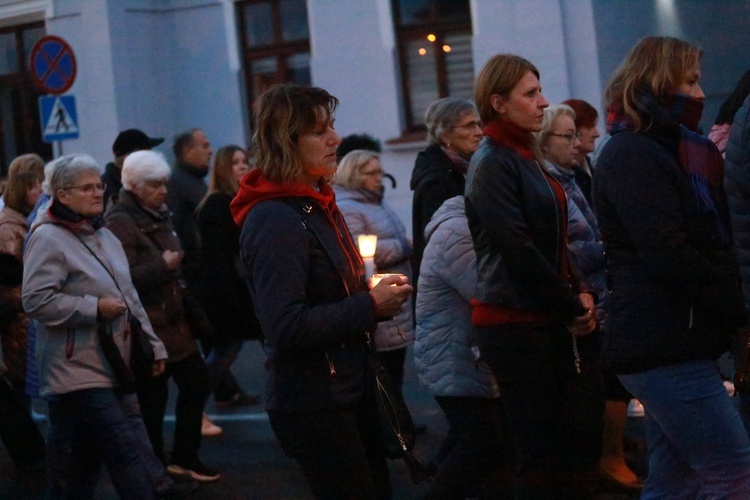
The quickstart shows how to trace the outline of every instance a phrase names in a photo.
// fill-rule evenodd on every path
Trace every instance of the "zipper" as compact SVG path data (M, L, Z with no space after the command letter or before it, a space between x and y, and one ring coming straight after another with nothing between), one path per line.
M336 376L337 373L335 367L334 363L331 361L327 350L323 350L328 364L329 369L329 373L331 377Z

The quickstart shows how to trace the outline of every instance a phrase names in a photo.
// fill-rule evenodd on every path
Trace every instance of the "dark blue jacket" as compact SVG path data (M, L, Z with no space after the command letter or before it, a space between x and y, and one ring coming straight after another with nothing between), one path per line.
M746 311L750 314L750 97L748 97L735 115L726 150L725 173L724 186L726 190L729 205L734 245L740 266Z
M740 292L736 284L736 267L730 247L713 239L715 220L712 216L698 213L692 189L678 162L677 149L680 133L676 126L655 126L647 133L637 133L627 130L613 135L600 154L594 179L594 200L607 256L611 301L606 334L603 340L603 358L618 373L632 373L670 364L714 357L727 349L730 336L734 329L745 321Z
M344 236L348 230L345 226L335 228L318 205L304 198L262 200L251 209L244 221L240 239L241 254L248 273L248 285L265 338L265 349L268 356L268 379L266 395L266 410L299 411L340 408L362 400L372 383L367 366L373 353L367 343L368 333L376 330L375 307L366 287L361 264L353 270L338 242L338 234Z

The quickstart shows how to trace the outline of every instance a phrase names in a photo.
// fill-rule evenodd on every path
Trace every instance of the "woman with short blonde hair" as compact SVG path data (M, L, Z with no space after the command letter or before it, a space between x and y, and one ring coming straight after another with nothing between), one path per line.
M382 175L383 171L378 154L371 151L355 150L348 153L340 162L334 178L335 184L336 201L355 240L362 234L373 234L378 237L374 257L375 273L401 274L412 280L412 268L410 262L412 251L404 225L396 213L383 197ZM380 359L397 388L401 389L404 373L404 362L407 347L414 343L414 329L413 310L410 299L404 308L389 321L380 323L374 333L374 341Z
M354 190L359 189L362 185L362 183L367 174L363 174L363 167L375 159L379 162L379 154L375 152L366 150L353 150L342 158L334 175L334 183L347 189Z

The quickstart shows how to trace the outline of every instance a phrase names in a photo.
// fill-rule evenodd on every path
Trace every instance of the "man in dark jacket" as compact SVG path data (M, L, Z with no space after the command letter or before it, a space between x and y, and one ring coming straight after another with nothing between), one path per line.
M202 129L195 128L179 134L174 139L173 150L176 163L168 182L166 203L172 213L172 221L176 232L181 242L184 251L183 270L189 285L195 284L197 242L198 238L197 223L195 212L196 208L207 192L207 186L204 179L208 172L210 159L213 153L210 142Z
M112 151L115 158L115 162L109 162L105 167L105 171L101 176L102 183L106 185L103 202L105 210L111 198L116 197L122 187L121 176L121 171L124 160L127 155L133 152L143 150L150 150L164 142L164 138L151 138L139 129L128 129L119 133L112 146Z

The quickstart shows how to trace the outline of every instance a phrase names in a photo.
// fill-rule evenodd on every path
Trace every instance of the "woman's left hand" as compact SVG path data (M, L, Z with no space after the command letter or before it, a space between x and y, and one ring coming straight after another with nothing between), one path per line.
M152 377L156 377L164 373L166 366L166 360L162 359L154 362L152 372Z
M595 306L593 296L588 293L579 293L579 299L584 308L586 308L586 313L573 319L572 323L567 326L568 330L574 335L578 337L586 335L592 332L596 327L596 319L594 313Z

